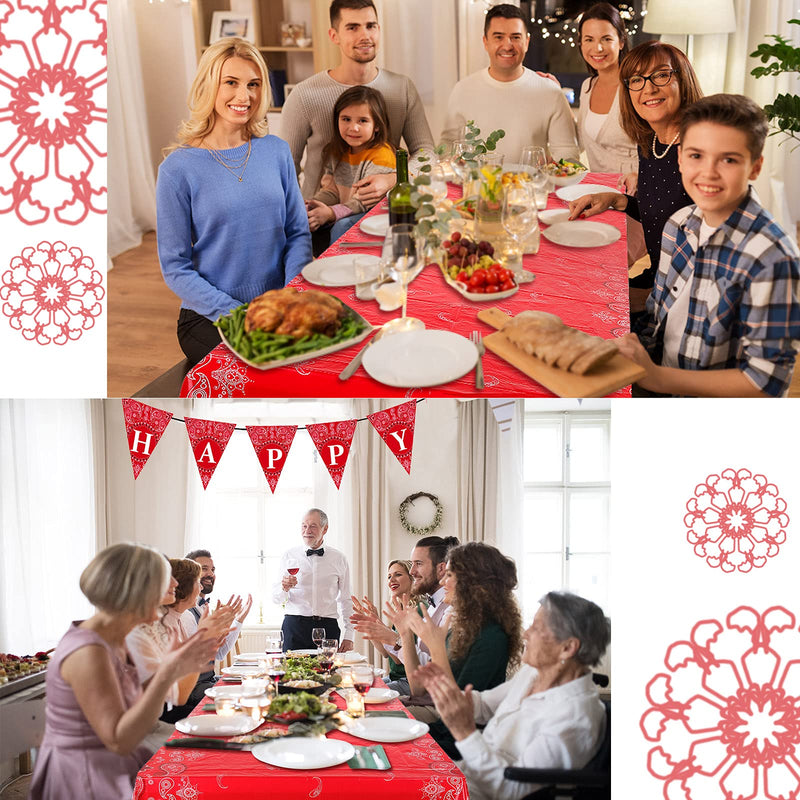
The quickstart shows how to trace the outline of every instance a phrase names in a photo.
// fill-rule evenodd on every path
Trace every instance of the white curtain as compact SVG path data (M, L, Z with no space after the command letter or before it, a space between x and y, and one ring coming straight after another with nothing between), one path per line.
M109 109L108 144L109 148L108 177L110 186L108 216L108 251L111 258L124 251L140 244L143 233L155 228L155 180L153 176L136 23L131 0L116 0L108 6L108 101Z
M762 105L770 103L780 93L800 94L800 78L795 74L755 79L749 72L762 63L748 56L771 34L779 34L790 40L794 46L800 46L800 26L788 24L788 20L800 16L796 0L734 0L736 15L735 33L695 36L694 42L693 64L705 95L721 92L744 94ZM800 174L800 148L793 150L797 143L779 134L767 138L764 166L755 186L763 205L773 214L784 229L792 238L796 238L796 225L800 217L800 188L797 181L787 181L787 176ZM685 49L686 36L661 36L663 40Z
M103 473L102 446L96 440L96 432L102 431L102 422L94 417L90 400L26 401L4 400L0 402L0 612L0 651L22 655L54 647L72 620L85 618L93 612L78 586L78 576L96 552L98 538L102 540L102 495L99 499L94 475Z

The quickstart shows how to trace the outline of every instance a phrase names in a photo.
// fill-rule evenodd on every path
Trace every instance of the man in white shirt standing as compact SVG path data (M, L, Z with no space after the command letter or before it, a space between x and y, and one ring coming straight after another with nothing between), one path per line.
M530 39L524 15L518 7L508 4L499 4L490 8L485 17L483 44L489 56L490 66L468 76L457 83L450 94L445 124L441 139L449 142L463 137L466 121L473 120L484 138L495 129L505 130L505 137L500 140L495 152L504 155L507 162L519 162L523 146L536 145L544 147L553 160L578 158L579 153L574 120L568 104L557 83L523 66Z
M291 548L282 555L280 565L282 579L273 586L273 602L284 604L285 614L282 628L284 636L284 650L309 649L316 646L312 639L313 628L325 628L326 638L340 639L339 652L353 650L353 630L350 620L352 612L349 566L343 553L332 547L322 545L328 529L328 517L324 511L312 507L304 516L301 526L303 545ZM298 570L295 575L288 572L289 566ZM344 633L339 625L338 616L343 620Z

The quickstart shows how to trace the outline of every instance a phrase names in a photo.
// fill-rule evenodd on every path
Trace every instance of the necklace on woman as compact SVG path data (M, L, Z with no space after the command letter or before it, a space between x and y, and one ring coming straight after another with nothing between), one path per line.
M678 132L672 140L667 146L666 150L660 155L657 153L656 148L657 134L654 132L652 147L652 152L656 159L663 159L668 153L672 146L679 138L680 132Z
M236 177L239 183L243 181L243 177L247 167L251 152L251 148L252 140L249 138L247 151L244 157L230 159L223 156L221 152L207 145L205 145L214 159ZM237 175L235 170L241 168L241 173Z

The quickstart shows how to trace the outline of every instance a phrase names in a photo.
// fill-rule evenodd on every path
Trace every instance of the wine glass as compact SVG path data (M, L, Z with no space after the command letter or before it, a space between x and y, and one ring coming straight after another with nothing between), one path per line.
M531 145L523 147L520 159L520 163L528 174L533 185L536 205L536 209L543 210L547 207L547 197L549 185L549 177L546 170L547 160L545 149L540 146Z
M327 673L330 673L333 667L334 657L338 649L338 640L334 639L324 639L321 646L322 654L320 660L320 666L323 671Z
M265 652L268 658L281 655L283 651L283 631L280 629L275 629L266 631L266 637Z
M470 144L464 139L454 140L451 147L450 164L455 174L462 186L469 175L471 170L471 165L464 158L464 154L470 152Z
M326 637L326 632L324 628L320 627L312 628L312 640L315 644L319 652L321 652L321 646L323 641Z
M269 678L274 682L274 691L276 695L279 693L279 684L281 679L285 674L285 666L283 656L282 655L273 656L269 659L268 674Z
M504 196L501 220L504 229L519 246L520 252L524 251L523 242L536 231L538 234L538 218L533 189L526 184L516 185L511 184L507 187Z
M390 227L387 235L391 238L391 260L387 270L390 277L400 282L403 300L401 318L392 320L383 327L392 332L406 331L424 327L424 323L414 318L407 317L407 288L409 272L416 266L418 259L418 252L414 236L414 226L409 224L398 224Z
M372 686L374 675L372 666L367 664L359 664L353 666L351 671L353 683L353 686L360 697L360 712L359 716L364 714L364 697Z
M295 576L298 574L300 567L299 562L295 559L287 559L287 573L290 575Z

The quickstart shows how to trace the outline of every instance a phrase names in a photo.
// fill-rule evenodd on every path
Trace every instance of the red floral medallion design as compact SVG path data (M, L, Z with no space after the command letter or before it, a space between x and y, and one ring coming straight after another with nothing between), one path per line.
M42 345L54 344L61 345L80 338L83 332L94 327L95 319L102 311L101 301L105 294L102 274L94 268L93 260L76 247L68 247L62 241L52 243L42 242L35 247L25 247L19 256L13 257L8 268L0 277L0 300L4 301L0 309L9 320L12 329L19 330L24 338Z
M776 605L762 614L744 605L728 615L725 623L712 619L696 623L688 640L675 642L666 650L665 665L670 672L657 674L645 687L650 708L641 716L640 727L647 740L658 744L648 752L648 772L663 783L663 797L673 800L798 800L800 794L800 637L794 613Z
M779 496L777 487L763 475L751 473L748 469L735 470L730 468L717 475L713 474L695 488L695 496L687 502L687 513L684 518L688 541L693 544L695 553L706 560L708 565L728 573L736 571L747 572L765 565L768 559L778 554L780 545L785 542L788 519L786 502Z
M25 224L38 224L52 219L72 225L82 222L90 212L105 213L106 177L106 0L0 0L0 213L13 213Z

